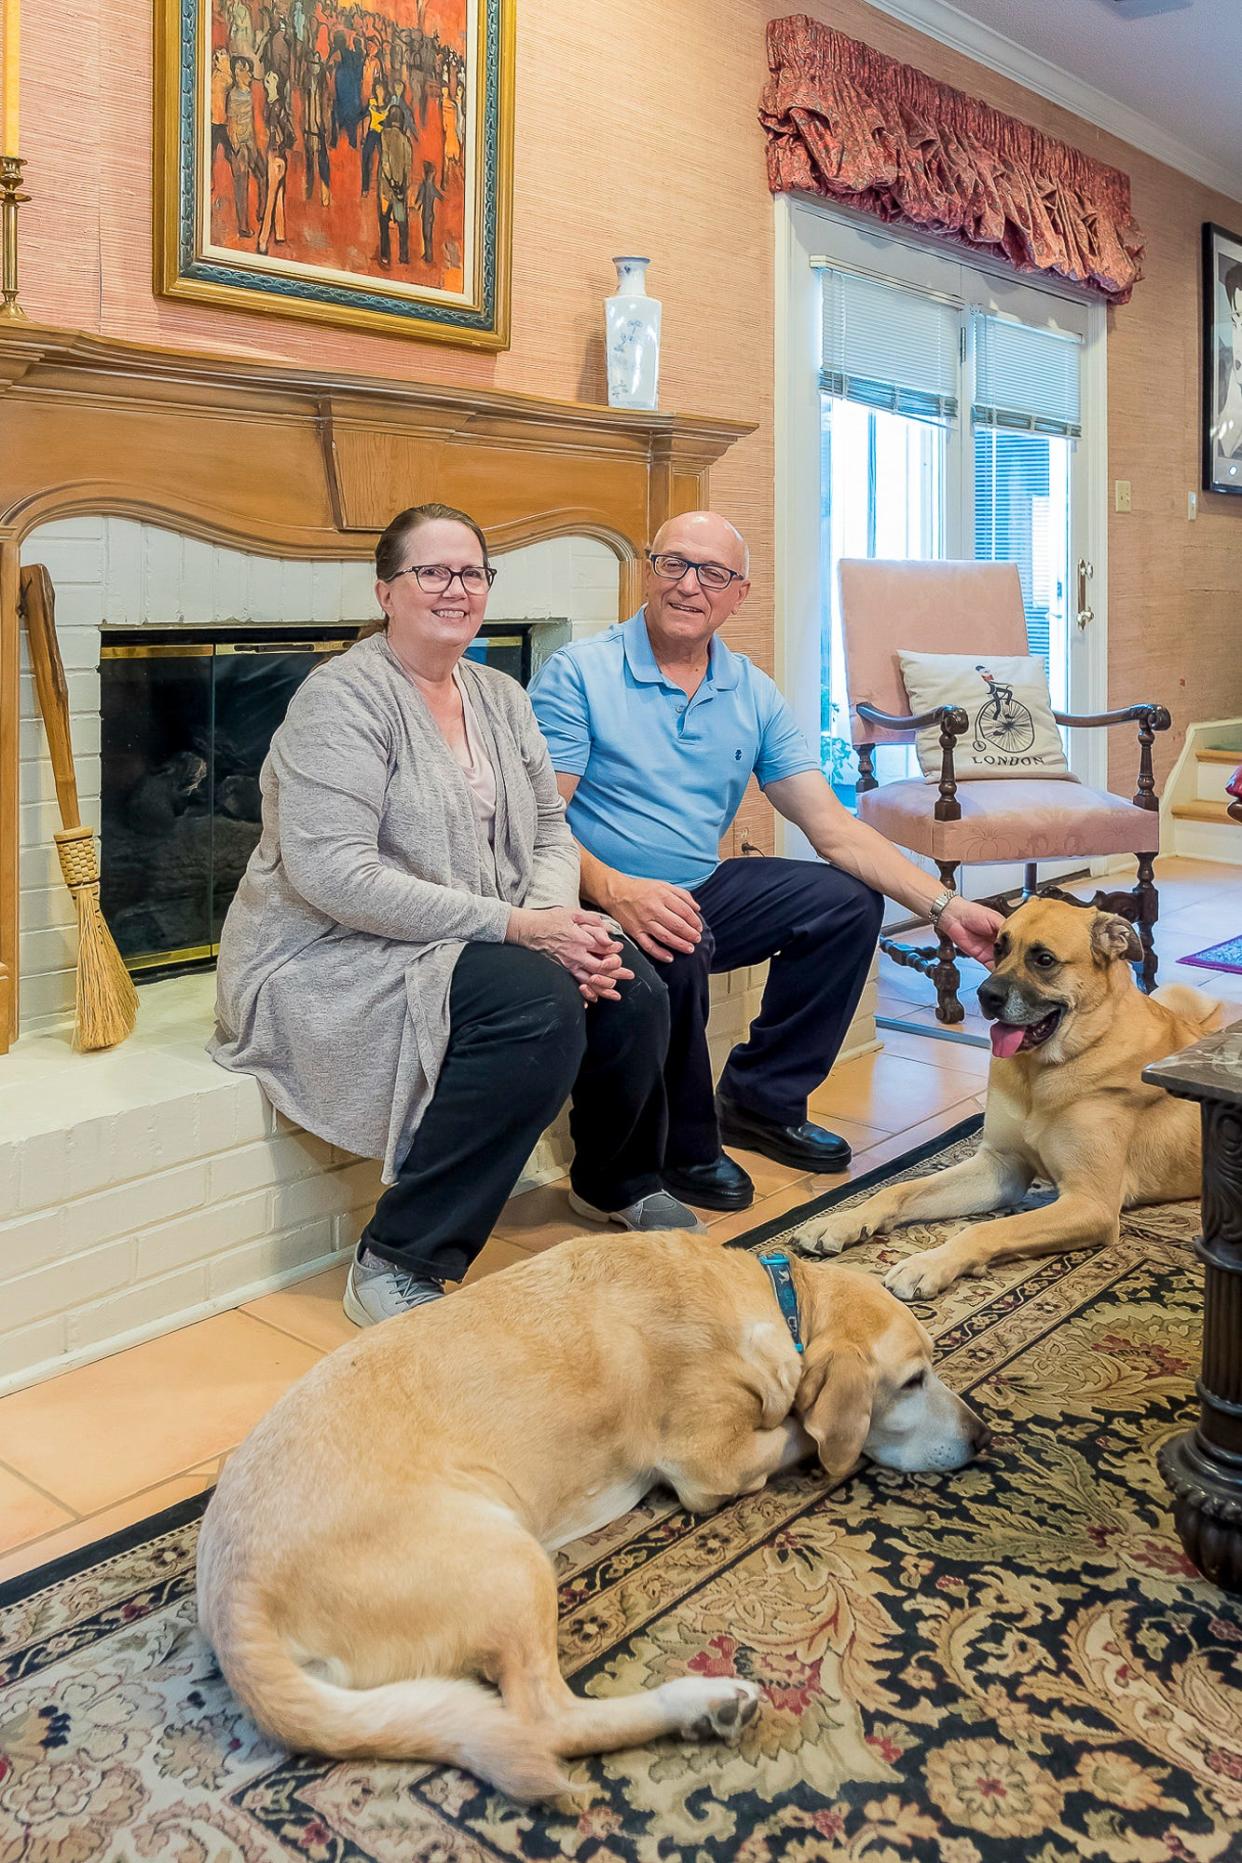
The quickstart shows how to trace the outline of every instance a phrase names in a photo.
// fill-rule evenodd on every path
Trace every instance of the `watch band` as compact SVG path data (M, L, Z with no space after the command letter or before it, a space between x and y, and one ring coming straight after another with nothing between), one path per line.
M956 896L955 889L946 887L942 889L930 906L929 913L929 918L932 929L938 932L941 918L948 905Z

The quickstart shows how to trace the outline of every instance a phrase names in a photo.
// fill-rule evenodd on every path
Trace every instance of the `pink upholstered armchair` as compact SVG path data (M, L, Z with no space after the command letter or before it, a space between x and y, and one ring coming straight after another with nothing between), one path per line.
M1168 711L1148 702L1096 715L1053 714L1060 725L1089 728L1136 723L1140 748L1137 788L1133 800L1085 786L1073 778L987 778L958 781L954 771L954 742L969 728L966 712L946 706L912 717L900 672L898 652L968 653L983 658L1029 652L1018 570L1015 565L949 561L842 560L839 575L852 739L859 757L858 816L903 848L934 860L945 884L953 884L960 864L1019 862L1024 866L1024 894L1037 890L1039 861L1129 853L1137 858L1137 883L1132 891L1096 892L1095 904L1133 919L1142 945L1141 983L1150 992L1158 966L1152 935L1159 907L1152 866L1159 844L1159 814L1152 765L1153 734L1170 726ZM943 762L938 786L921 778L877 785L872 763L877 743L912 743L918 728L937 722ZM880 946L899 963L927 974L936 986L938 1020L951 1024L963 1019L954 946L943 936L934 952L883 938Z

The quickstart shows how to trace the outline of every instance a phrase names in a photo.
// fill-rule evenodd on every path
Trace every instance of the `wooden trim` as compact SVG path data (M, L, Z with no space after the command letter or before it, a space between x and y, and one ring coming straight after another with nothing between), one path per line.
M504 392L301 369L289 364L162 348L24 322L0 329L0 1054L17 1030L18 546L37 526L79 514L126 516L256 554L311 559L366 558L395 509L434 498L472 512L497 553L572 533L603 540L621 562L621 614L630 613L640 600L642 551L666 517L707 504L710 467L754 425L712 417L625 411Z

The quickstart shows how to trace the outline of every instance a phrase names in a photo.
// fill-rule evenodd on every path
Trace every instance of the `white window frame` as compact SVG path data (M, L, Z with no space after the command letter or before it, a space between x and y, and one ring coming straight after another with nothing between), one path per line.
M1005 265L909 230L886 227L867 215L785 194L774 196L775 350L774 439L775 548L774 580L775 676L811 744L818 745L820 729L820 620L828 593L822 585L820 554L820 400L817 383L821 337L818 285L810 260L818 256L886 282L942 290L949 266L994 277L1000 301L1024 285L1087 310L1082 363L1083 437L1078 458L1094 574L1087 591L1094 618L1087 630L1074 708L1104 710L1108 699L1108 513L1106 308L1100 299L1044 278L1026 280ZM1107 787L1107 730L1075 733L1074 764L1083 781L1097 787ZM807 856L812 852L799 831L778 820L778 848L787 854ZM962 410L961 444L969 455L969 405ZM949 554L962 554L962 540L949 536Z

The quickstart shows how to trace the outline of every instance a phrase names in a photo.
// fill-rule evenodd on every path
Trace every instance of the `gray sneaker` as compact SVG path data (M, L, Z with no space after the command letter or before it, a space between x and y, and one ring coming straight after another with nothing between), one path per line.
M343 1298L344 1311L352 1322L361 1327L373 1325L444 1297L445 1289L441 1280L421 1279L364 1248L360 1260L356 1254L351 1265Z
M611 1223L633 1231L654 1231L672 1229L702 1232L708 1227L685 1205L663 1190L654 1192L621 1209L606 1211L589 1204L570 1189L568 1198L571 1209L580 1216L599 1223Z

